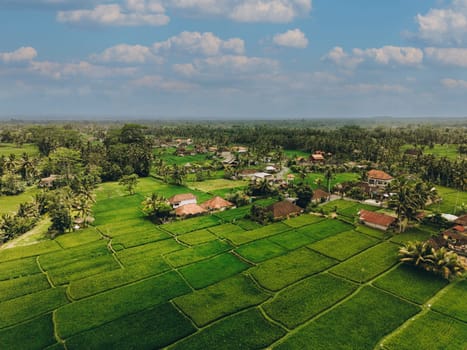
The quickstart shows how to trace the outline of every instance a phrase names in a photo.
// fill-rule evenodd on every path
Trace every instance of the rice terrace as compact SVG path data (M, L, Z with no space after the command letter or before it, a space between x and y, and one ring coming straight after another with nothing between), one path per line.
M349 160L344 150L336 158L331 151L286 151L267 143L258 143L255 136L239 145L227 140L223 145L204 142L224 130L201 125L196 127L198 139L171 137L173 126L107 125L41 126L21 126L7 125L0 136L12 143L11 129L29 136L27 146L7 144L17 152L2 156L1 232L3 245L0 249L0 349L279 349L440 349L463 350L467 343L467 282L465 275L466 242L464 229L467 225L465 184L448 174L429 179L414 168L414 162L437 162L432 154L414 156L407 154L403 139L392 148L391 165L369 153ZM336 140L348 137L363 142L375 132L372 128L336 127L319 136ZM264 134L296 132L293 126L263 128ZM425 129L400 126L406 140ZM465 170L465 157L440 160ZM446 130L434 127L432 138L441 141ZM235 133L247 133L262 126L246 125ZM26 160L37 170L22 173ZM134 157L115 157L116 152L130 152ZM179 131L190 132L191 125L174 127ZM405 209L408 198L418 204ZM101 134L105 130L103 142L93 136ZM459 143L465 140L465 132L459 133ZM55 136L55 145L44 149ZM76 137L76 144L69 144L70 137ZM410 168L414 177L405 177ZM147 153L151 162L143 163Z

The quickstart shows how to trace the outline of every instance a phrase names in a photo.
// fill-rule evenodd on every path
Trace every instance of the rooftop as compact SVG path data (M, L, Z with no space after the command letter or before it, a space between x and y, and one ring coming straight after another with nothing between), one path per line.
M189 200L196 199L196 196L190 193L186 193L188 194L179 194L175 195L168 199L168 200L170 204L179 203L179 202Z
M368 173L368 177L373 179L386 180L392 180L393 178L392 176L383 171L379 170L370 170Z
M388 227L396 221L396 218L388 215L365 210L361 210L359 213L360 219L362 221L373 224Z

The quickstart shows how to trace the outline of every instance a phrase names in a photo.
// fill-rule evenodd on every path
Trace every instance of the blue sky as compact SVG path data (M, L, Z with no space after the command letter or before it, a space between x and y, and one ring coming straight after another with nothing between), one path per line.
M467 0L135 0L0 0L0 116L82 117L165 118L272 118L279 119L387 116L404 117L462 117L467 115Z

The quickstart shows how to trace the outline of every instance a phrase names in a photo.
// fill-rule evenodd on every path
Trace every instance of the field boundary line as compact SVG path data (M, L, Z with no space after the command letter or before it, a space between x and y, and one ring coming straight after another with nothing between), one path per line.
M174 301L174 299L171 299L169 302L177 311L178 312L190 321L196 330L195 333L201 329L188 314L185 313ZM186 337L179 339L185 339Z
M40 256L36 256L36 263L39 268L42 274L43 273L46 277L47 278L49 285L50 283L51 288L56 288L56 287L49 275L47 271L43 269L43 267L41 265L39 260Z

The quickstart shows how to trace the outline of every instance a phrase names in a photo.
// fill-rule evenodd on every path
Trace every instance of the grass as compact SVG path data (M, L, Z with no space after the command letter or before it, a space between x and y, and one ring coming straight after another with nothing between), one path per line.
M236 245L241 245L252 241L271 236L287 231L291 229L290 227L282 223L273 223L275 224L268 225L254 230L237 233L224 234L224 237L229 240Z
M199 191L212 193L212 191L222 190L226 189L230 190L231 189L246 187L248 183L247 181L239 181L224 179L216 179L212 180L208 180L200 182L193 182L188 184L188 187Z
M467 291L467 280L462 280L454 285L445 292L433 305L433 309L440 312L463 321L467 323L467 303L465 302L465 298Z
M191 323L170 304L166 303L157 306L132 315L126 316L103 325L81 333L66 340L67 348L71 350L76 349L152 349L161 348L174 342L194 332L195 330Z
M327 192L327 185L326 181L324 177L324 173L308 173L304 181L304 182L310 185L314 190L320 188L316 183L317 180L320 179L322 183L321 187ZM330 183L331 190L335 185L341 183L351 181L356 181L360 178L358 173L336 173ZM295 182L301 181L300 177L297 174Z
M43 241L36 244L11 248L0 249L0 263L6 261L20 259L22 258L35 256L51 252L63 250L61 248L55 241L47 240L48 241Z
M196 323L198 327L204 326L219 318L261 303L267 300L270 296L257 288L251 279L243 275L238 275L201 290L174 299L175 304Z
M212 215L202 216L198 217L165 224L160 227L169 232L176 235L181 235L190 232L195 231L217 225L220 223L220 219Z
M297 228L319 222L323 220L323 218L315 215L308 214L304 214L284 221L282 222L293 228Z
M8 279L31 275L42 272L36 262L36 258L26 258L24 259L16 260L5 262L0 263L0 281Z
M235 315L212 325L200 331L169 348L170 349L188 349L193 350L218 349L228 350L247 349L260 349L265 348L284 335L285 331L281 328L268 322L257 309L251 309Z
M377 290L371 287L365 287L350 299L304 327L289 337L276 348L279 349L312 349L316 350L325 349L373 349L381 338L386 334L399 326L408 318L417 313L420 309L414 305L410 304L388 294Z
M238 219L240 220L235 220L235 225L236 225L241 228L248 231L263 227L259 223L246 219Z
M302 227L296 230L301 233L309 237L314 241L318 241L320 240L339 233L353 229L353 226L350 225L339 220L327 220L321 221L315 224Z
M288 251L279 245L267 239L264 239L256 241L241 246L234 251L246 259L255 263L259 263L266 260L273 258L277 256L282 255Z
M3 156L9 157L12 153L13 154L18 157L22 156L24 152L31 156L35 156L39 154L39 151L36 145L27 143L20 146L16 145L12 143L0 143L0 157Z
M174 271L169 273L116 289L105 292L73 303L60 308L56 312L56 321L57 331L60 337L67 338L83 331L88 330L119 318L123 316L147 309L147 308L165 303L172 298L188 293L190 290L184 281Z
M367 226L361 225L357 225L355 229L357 231L368 235L372 237L380 239L383 239L389 234L383 231L371 228Z
M50 285L45 275L43 274L36 274L34 275L17 278L4 281L0 281L0 302L36 292L50 288Z
M63 235L57 237L55 240L61 247L66 248L70 248L100 240L102 237L100 233L95 230L97 229L90 227L83 230L81 230L71 233L67 233Z
M308 278L290 287L283 290L276 295L275 298L265 304L264 309L269 316L285 325L291 330L326 309L330 307L356 290L357 286L350 282L325 273Z
M372 283L378 287L400 296L404 298L419 304L423 304L441 289L449 283L440 277L435 276L431 273L403 264L386 274Z
M360 283L368 281L398 263L398 249L396 245L384 242L359 254L332 268L331 272L338 275Z
M294 159L300 157L302 157L306 158L310 157L310 154L311 153L298 150L284 150L284 154L289 158Z
M407 326L394 335L389 337L384 343L382 348L386 350L413 350L415 343L418 349L443 350L454 350L465 349L467 332L465 323L453 319L437 313L429 311L429 312L413 320L408 321Z
M129 266L133 264L138 264L153 258L160 257L161 255L170 253L179 250L183 249L183 246L178 243L173 239L165 240L131 248L122 250L117 252L118 259L126 266Z
M250 270L252 275L264 288L274 291L277 291L303 278L321 271L335 264L335 260L325 257L306 248L302 248L285 255L269 260Z
M421 228L412 228L408 230L405 232L399 234L395 234L390 240L390 241L395 243L402 244L411 241L425 241L429 239L432 235L437 233L433 231L424 227L419 227Z
M214 226L209 228L209 231L222 238L226 238L226 236L229 236L244 232L245 230L242 228L236 225L232 224L221 224L223 225Z
M131 231L124 234L120 234L112 239L112 244L125 246L125 248L129 248L160 241L165 240L171 238L171 236L165 232L161 230L156 228L155 226L144 228L146 227L136 227L135 231Z
M51 311L59 307L68 303L65 293L65 288L51 288L17 298L2 302L0 305L0 315L3 315L0 319L0 328L7 327Z
M215 240L217 239L216 235L215 235L208 230L207 229L204 229L200 230L185 234L178 237L178 239L182 242L186 244L192 245L196 245L204 243Z
M205 260L179 269L179 271L194 289L200 289L235 275L248 268L248 264L240 260L232 254L224 253L208 260Z
M18 325L8 328L0 330L0 348L5 349L30 350L43 349L57 342L54 336L54 328L51 314L47 314L40 317Z
M219 218L224 222L234 222L240 219L244 219L246 215L250 213L251 207L252 206L244 206L237 208L231 209L216 213L214 215Z
M227 251L231 249L231 247L227 242L216 240L211 242L193 247L188 248L166 255L166 260L174 267L179 267L200 261L206 259L210 257Z
M309 247L318 252L336 259L342 261L380 242L379 240L361 233L352 230L350 231L343 232L312 244Z
M435 144L433 148L425 148L423 152L425 154L430 154L434 155L438 157L445 157L451 160L455 160L459 158L459 154L458 145L452 144L445 144L443 145L439 144ZM465 154L464 157L465 159Z
M460 207L463 203L467 205L467 192L441 186L436 186L439 196L443 199L438 203L436 203L430 206L429 209L434 211L438 211L442 213L446 213L451 214L458 215L462 214Z
M268 238L268 240L275 243L288 250L294 250L301 247L305 246L315 241L315 239L307 236L302 233L293 230Z
M147 259L143 262L124 268L101 273L97 275L71 282L69 285L68 290L72 298L79 299L93 295L118 287L155 275L165 272L171 269L162 257L154 257L156 258Z

